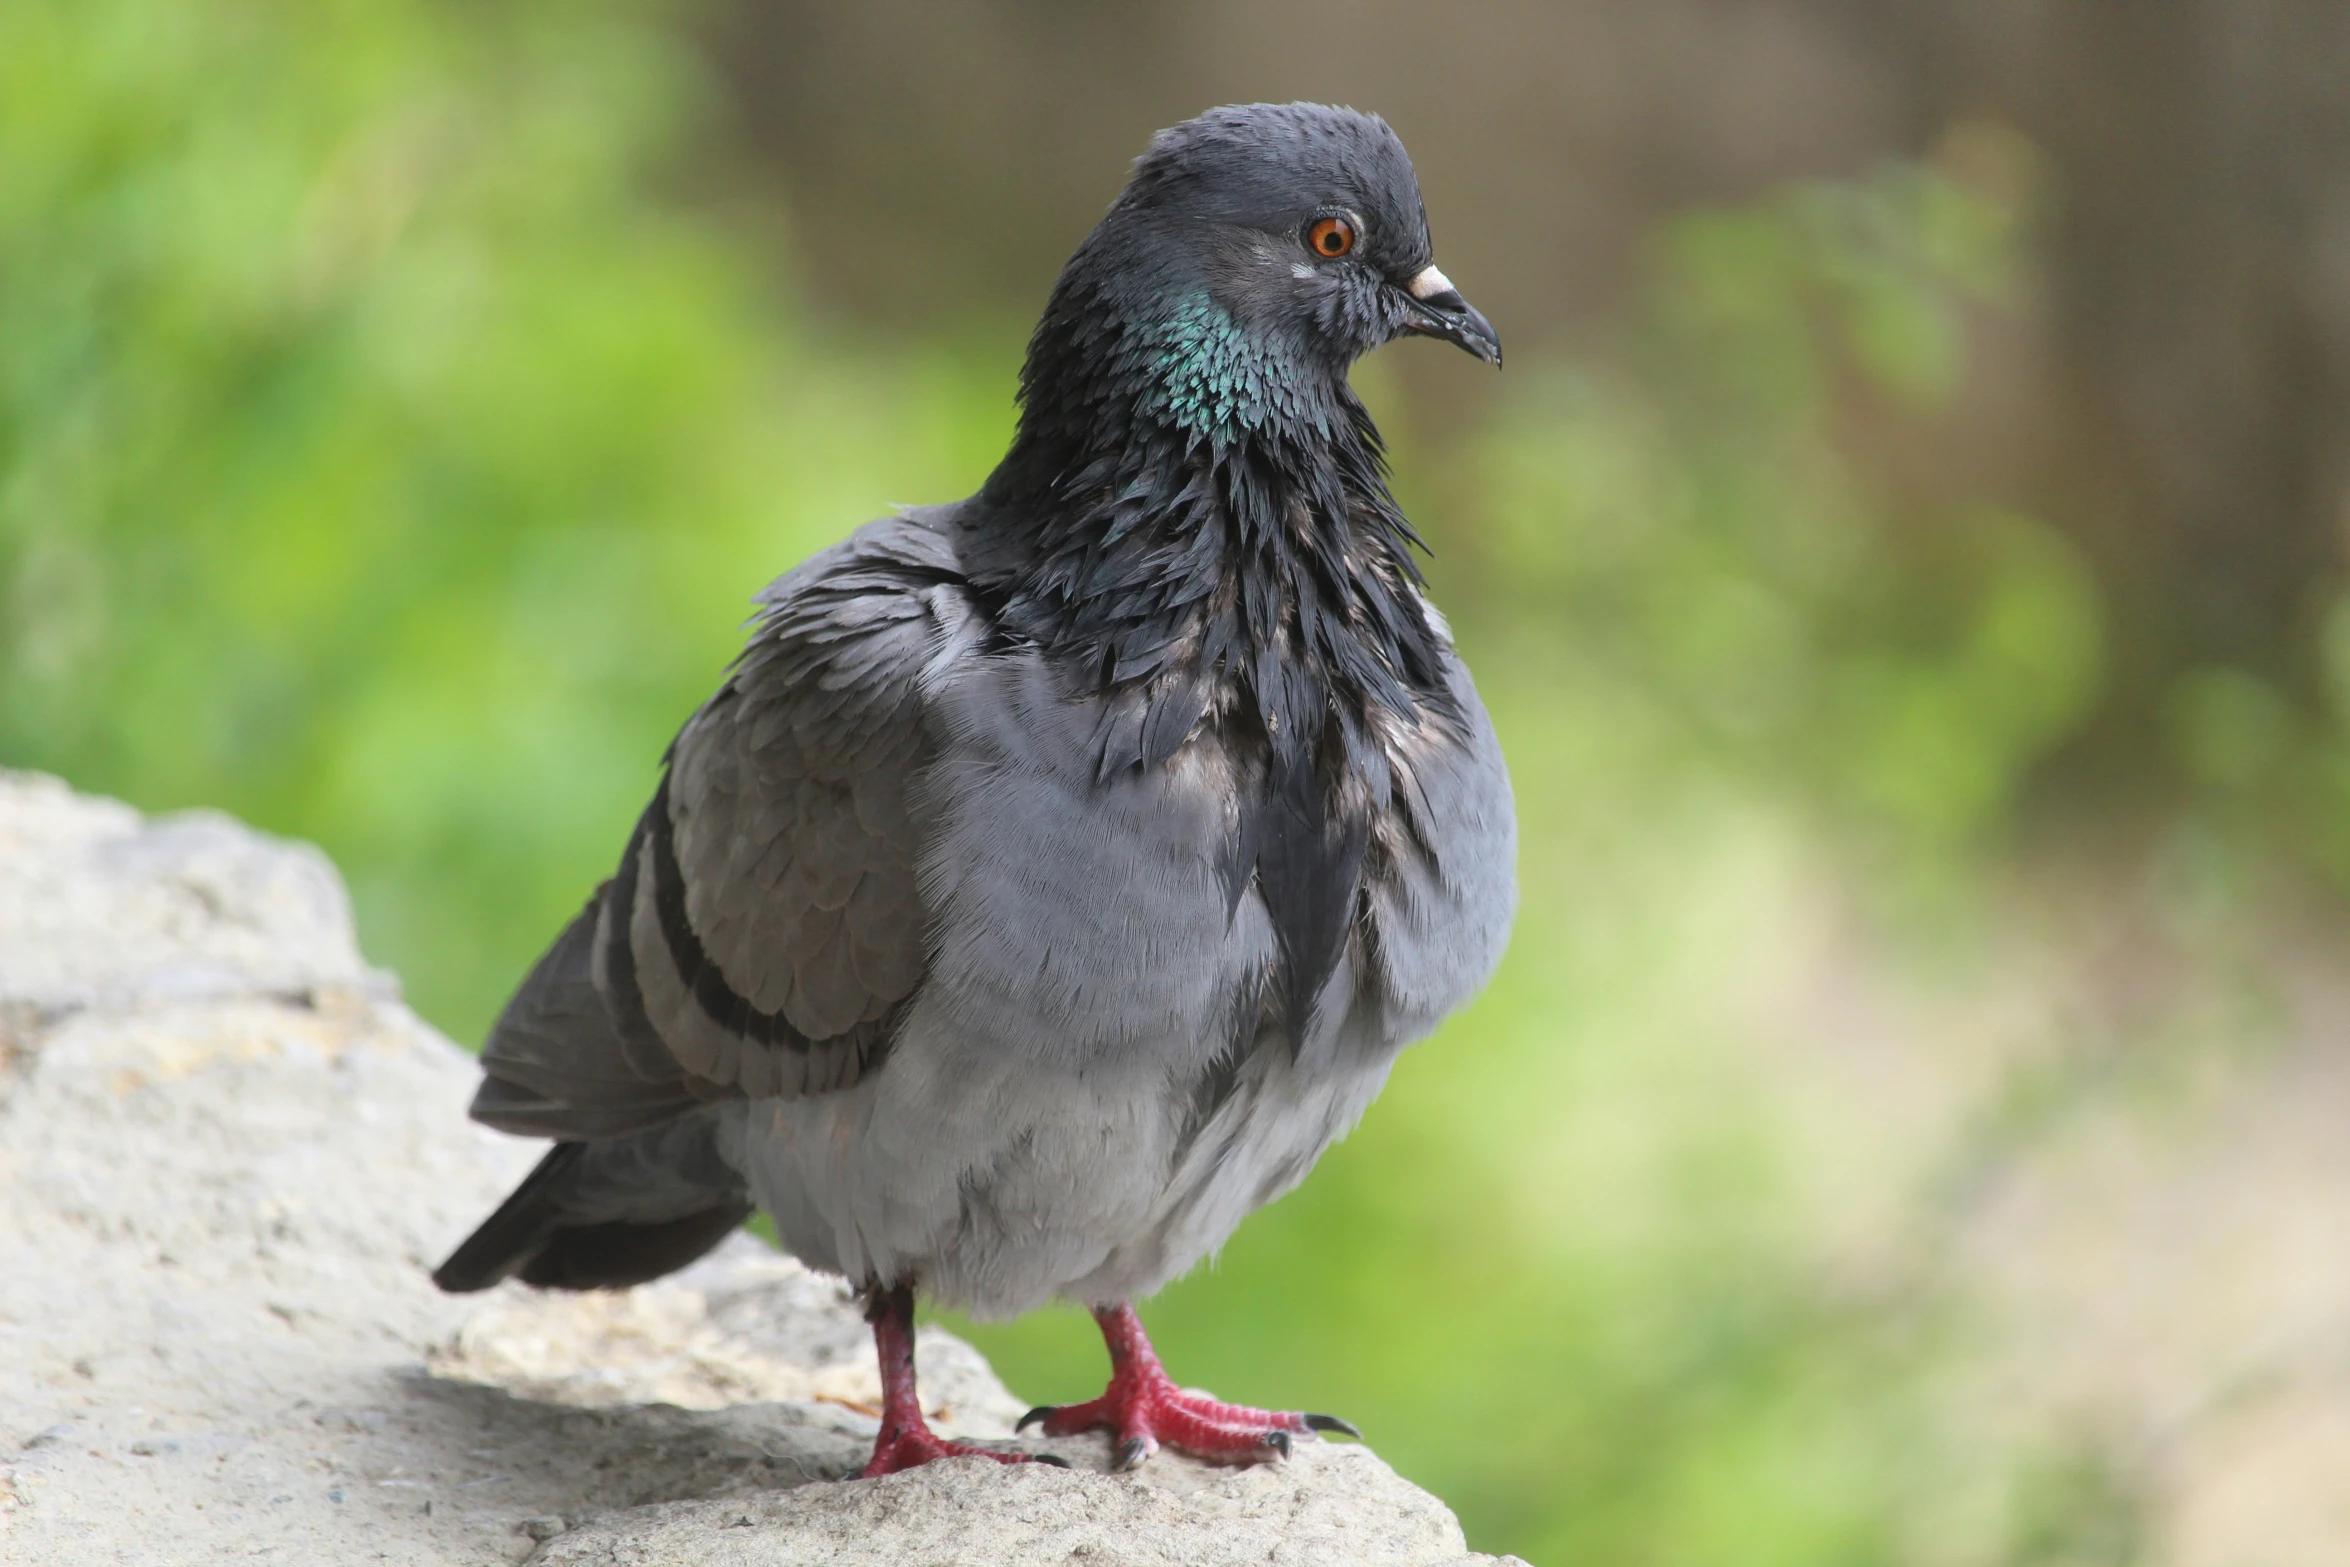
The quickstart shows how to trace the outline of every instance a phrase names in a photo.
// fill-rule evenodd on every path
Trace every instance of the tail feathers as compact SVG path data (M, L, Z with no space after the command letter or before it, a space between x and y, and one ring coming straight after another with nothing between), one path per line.
M686 1217L658 1224L634 1224L618 1221L558 1231L520 1268L521 1281L539 1288L573 1290L626 1288L655 1279L689 1265L719 1244L751 1215L754 1206L747 1200L720 1205Z
M556 1145L525 1179L432 1276L436 1285L446 1292L463 1293L487 1289L502 1281L540 1251L562 1226L554 1194L577 1164L587 1144L564 1143Z
M454 1294L484 1290L517 1273L527 1283L550 1289L626 1288L681 1268L715 1247L754 1211L744 1182L717 1152L715 1120L702 1116L629 1137L594 1143L560 1142L432 1276L437 1286Z

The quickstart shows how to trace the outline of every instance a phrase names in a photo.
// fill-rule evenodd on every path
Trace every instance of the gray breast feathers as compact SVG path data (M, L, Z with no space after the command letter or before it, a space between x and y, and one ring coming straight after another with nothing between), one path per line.
M1386 1033L1400 1045L1424 1034L1483 985L1500 961L1517 905L1515 812L1508 774L1494 731L1464 665L1451 657L1447 671L1460 721L1458 730L1418 729L1389 740L1393 799L1374 836L1374 866L1367 878L1361 940L1370 948L1363 968L1386 1015Z

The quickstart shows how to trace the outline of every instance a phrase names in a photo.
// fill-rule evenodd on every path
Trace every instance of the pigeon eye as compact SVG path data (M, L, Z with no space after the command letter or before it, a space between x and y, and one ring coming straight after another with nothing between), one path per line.
M1319 255L1325 258L1343 257L1351 252L1356 242L1355 227L1345 219L1327 216L1315 222L1307 232L1308 245Z

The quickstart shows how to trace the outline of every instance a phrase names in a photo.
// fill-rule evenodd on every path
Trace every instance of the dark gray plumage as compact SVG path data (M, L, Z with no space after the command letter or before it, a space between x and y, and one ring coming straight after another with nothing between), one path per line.
M1498 363L1492 331L1434 269L1411 165L1383 122L1342 109L1263 105L1220 110L1161 135L1063 275L1029 352L1016 443L979 496L872 523L767 588L750 642L722 689L687 722L618 869L525 981L489 1038L477 1119L562 1143L436 1277L448 1289L477 1289L508 1275L571 1288L632 1283L691 1259L759 1203L793 1253L869 1289L888 1369L908 1289L993 1316L1064 1297L1100 1308L1123 1377L1150 1354L1122 1303L1155 1290L1221 1243L1245 1214L1295 1185L1377 1094L1397 1053L1471 995L1499 959L1514 902L1512 801L1490 724L1417 575L1370 421L1344 380L1352 359L1405 331L1443 337ZM1092 1411L1138 1458L1160 1436L1224 1458L1280 1448L1302 1417L1177 1409L1171 1386ZM873 1473L945 1450L894 1402Z

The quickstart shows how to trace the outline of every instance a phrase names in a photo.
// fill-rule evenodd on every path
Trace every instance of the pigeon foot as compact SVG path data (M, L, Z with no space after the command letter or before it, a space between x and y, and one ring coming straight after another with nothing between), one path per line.
M1208 1462L1251 1463L1290 1455L1293 1434L1308 1431L1304 1415L1226 1404L1206 1396L1177 1389L1162 1373L1154 1382L1124 1389L1116 1386L1097 1399L1078 1404L1040 1407L1023 1418L1022 1427L1037 1421L1048 1436L1066 1436L1094 1430L1110 1430L1116 1443L1115 1471L1136 1469L1163 1445Z
M913 1292L910 1284L873 1288L867 1292L867 1318L874 1331L883 1390L883 1414L873 1456L858 1478L874 1478L899 1472L947 1457L979 1457L1006 1464L1036 1462L1066 1468L1066 1461L1052 1455L1006 1451L946 1440L931 1431L921 1410L916 1391L914 1348Z
M1130 1305L1095 1310L1114 1364L1111 1382L1102 1396L1083 1403L1032 1409L1019 1422L1020 1430L1040 1421L1046 1435L1062 1436L1107 1429L1115 1442L1116 1471L1136 1469L1163 1445L1211 1463L1252 1463L1290 1455L1294 1437L1319 1430L1358 1434L1350 1424L1335 1417L1271 1411L1224 1403L1204 1394L1179 1389L1164 1370Z
M1042 1461L1055 1464L1062 1462L1047 1455L1008 1452L944 1439L931 1432L923 1422L909 1428L893 1429L886 1423L872 1458L858 1478L874 1478L910 1469L942 1458L977 1457L1008 1464Z

